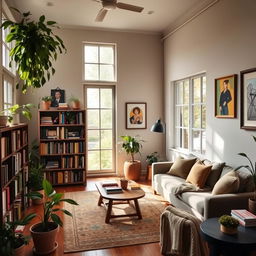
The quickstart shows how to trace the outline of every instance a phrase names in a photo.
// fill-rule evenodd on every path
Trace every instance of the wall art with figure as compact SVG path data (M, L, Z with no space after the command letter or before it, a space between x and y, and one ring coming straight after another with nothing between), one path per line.
M126 129L146 129L147 127L147 115L146 111L147 111L146 107L147 107L146 103L142 102L138 103L134 103L131 102L127 103L126 104Z
M61 90L58 86L56 89L52 89L51 92L52 99L51 106L52 107L59 107L59 103L65 103L65 90Z

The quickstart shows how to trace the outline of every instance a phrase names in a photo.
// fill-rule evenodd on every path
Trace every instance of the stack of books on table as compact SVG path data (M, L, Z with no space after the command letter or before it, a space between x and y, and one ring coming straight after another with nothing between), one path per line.
M249 227L255 227L256 225L256 215L252 214L252 213L244 209L240 209L238 210L231 210L231 213L232 217L236 218L242 226Z
M123 191L121 187L117 186L106 186L108 187L104 187L106 191L107 194L112 194L123 193Z
M52 117L48 116L44 116L42 117L41 118L41 124L50 125L48 124L53 124L52 119Z
M62 109L69 109L68 104L66 103L59 103L59 105L57 109L61 110Z
M101 183L102 187L118 187L118 183L114 180L108 180L106 181L102 181Z

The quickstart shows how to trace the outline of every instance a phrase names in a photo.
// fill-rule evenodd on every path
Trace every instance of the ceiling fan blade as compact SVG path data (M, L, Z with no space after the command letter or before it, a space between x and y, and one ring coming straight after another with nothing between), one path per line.
M132 5L124 3L118 2L116 5L118 8L127 10L137 12L142 12L144 8L142 7Z
M107 9L103 8L99 11L99 12L95 20L97 22L102 22L104 19L108 11Z

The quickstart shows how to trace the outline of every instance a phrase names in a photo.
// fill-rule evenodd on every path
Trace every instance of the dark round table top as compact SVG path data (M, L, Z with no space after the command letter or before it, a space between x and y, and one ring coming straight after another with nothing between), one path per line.
M202 234L206 241L211 242L218 243L233 244L243 246L250 246L255 247L256 245L256 227L246 227L239 225L238 229L238 233L234 235L227 235L220 231L220 225L218 221L218 218L210 218L201 223L200 227L201 231Z

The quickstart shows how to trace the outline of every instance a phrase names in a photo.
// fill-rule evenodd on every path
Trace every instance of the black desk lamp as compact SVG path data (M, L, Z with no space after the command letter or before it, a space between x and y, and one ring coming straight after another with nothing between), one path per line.
M161 119L158 119L155 124L151 127L151 132L164 133L165 133L165 127L164 123L161 122Z

